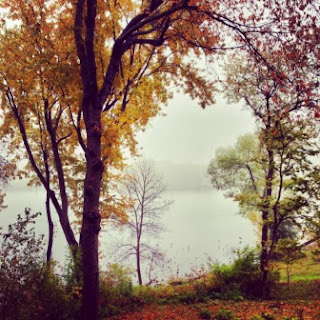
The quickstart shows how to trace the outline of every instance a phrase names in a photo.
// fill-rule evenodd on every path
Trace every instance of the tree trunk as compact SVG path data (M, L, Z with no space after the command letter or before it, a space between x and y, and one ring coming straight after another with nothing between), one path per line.
M46 195L46 208L48 227L48 236L47 257L47 267L50 267L50 263L52 255L53 236L54 228L54 227L51 214L50 205L50 194L48 190L47 190ZM48 161L48 154L43 145L43 158L45 166L46 177L47 183L47 189L49 189L50 189L50 173Z
M53 153L53 157L56 170L56 174L58 179L59 193L61 201L61 205L56 204L52 198L53 204L59 214L60 223L62 227L66 237L67 241L72 253L73 258L76 259L77 250L78 244L75 238L73 230L71 228L68 215L69 206L66 186L65 177L63 166L60 155L58 142L57 135L57 125L53 125L52 118L51 110L49 107L49 103L46 98L44 102L45 120L48 132L50 137L51 145ZM53 197L53 192L48 194ZM49 189L49 183L48 186Z
M266 287L268 275L268 251L267 247L268 241L268 226L267 222L268 216L268 211L264 211L262 215L262 219L263 223L261 238L261 247L260 265L260 269L262 273L262 277L261 292L262 297L265 297L266 293Z
M82 304L82 310L81 315L83 320L96 320L98 316L99 272L98 239L101 218L99 210L99 201L103 168L103 163L101 159L101 118L103 105L111 91L115 77L119 69L121 57L124 52L116 41L100 93L98 91L94 45L97 0L78 0L76 3L76 10L74 28L74 33L78 56L80 63L82 84L83 88L82 111L86 129L86 136L87 138L85 151L86 161L86 175L84 183L84 197L83 218L80 239L80 244L82 252L83 285Z
M58 214L60 223L62 228L68 244L72 251L73 256L75 256L78 244L75 238L74 233L70 225L68 214L68 207L64 207L64 211L61 207L58 200L55 195L54 191L50 190L49 184L49 180L45 178L36 162L29 143L25 127L18 111L18 109L13 102L10 105L16 119L18 123L19 128L28 156L30 162L32 167L41 183L47 191L47 195L51 198L52 203L56 210ZM46 156L45 154L44 160L46 167L47 165Z
M49 266L52 256L52 250L53 240L54 230L54 226L51 215L50 204L50 197L47 191L46 208L47 217L48 225L48 238L47 255L46 253L47 259L47 263Z
M266 177L266 183L264 195L264 200L266 202L262 211L262 219L263 227L262 225L261 244L262 248L260 260L260 268L262 272L262 277L261 292L263 299L266 295L266 289L268 277L269 269L270 252L268 251L269 229L268 220L269 216L270 204L269 202L272 195L272 191L274 172L274 154L272 150L268 147L268 171Z
M84 117L86 125L87 135L87 143L86 158L87 164L86 171L86 175L84 183L84 206L80 242L82 253L83 283L82 320L96 320L98 316L99 274L98 241L98 237L100 229L100 223L101 217L99 211L99 201L103 168L103 164L101 158L101 121L100 123L101 112L91 104L90 108L84 109L89 112L84 112Z
M142 284L141 268L140 257L140 249L138 245L136 253L137 263L137 273L139 286L143 285Z

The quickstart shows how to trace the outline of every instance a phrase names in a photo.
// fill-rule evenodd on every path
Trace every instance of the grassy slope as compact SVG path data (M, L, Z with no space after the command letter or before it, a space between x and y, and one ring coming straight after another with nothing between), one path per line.
M311 248L310 250L305 251L306 257L300 261L293 264L290 271L290 282L288 285L287 281L286 266L283 264L278 264L279 269L281 277L280 282L272 294L274 299L289 300L311 300L320 299L320 262L316 262L312 259Z
M293 264L291 269L290 276L290 281L294 282L295 281L301 281L316 280L320 279L320 262L317 262L313 261L312 257L311 250L308 250L304 252L306 254L306 258L300 261ZM279 264L280 269L281 281L282 282L286 282L287 280L286 270L286 266L283 264Z

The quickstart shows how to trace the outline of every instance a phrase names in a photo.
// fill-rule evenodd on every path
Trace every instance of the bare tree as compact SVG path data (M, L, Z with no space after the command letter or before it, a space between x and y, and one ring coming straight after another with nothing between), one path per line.
M148 284L152 283L156 280L152 278L152 273L155 264L163 261L164 256L158 247L146 242L146 235L152 235L153 238L156 238L164 228L160 220L161 216L164 212L172 203L164 198L166 186L161 175L158 175L151 164L145 161L138 161L128 175L128 179L124 184L124 191L131 201L128 211L128 219L124 225L130 230L132 242L120 244L120 252L122 252L122 259L125 260L134 255L136 260L138 283L142 285L141 263L144 261L149 261L149 268L148 272L149 280Z

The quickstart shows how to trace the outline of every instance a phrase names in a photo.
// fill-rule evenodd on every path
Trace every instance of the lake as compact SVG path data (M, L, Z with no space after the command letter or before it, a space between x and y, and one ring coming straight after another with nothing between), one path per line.
M225 199L222 193L214 191L208 187L200 190L172 190L167 192L167 198L174 202L163 216L162 221L166 229L156 241L169 262L160 270L159 277L165 279L172 275L183 275L191 270L209 262L216 262L227 263L233 258L233 250L248 245L254 246L257 242L257 236L252 225L249 220L237 214L237 204L229 199ZM47 229L44 205L45 193L39 188L27 188L18 183L9 188L6 199L7 209L0 213L0 225L4 226L15 221L17 213L23 213L25 207L30 207L34 213L39 211L43 213L37 224L37 232L47 234ZM102 269L107 262L117 261L114 248L116 243L125 236L122 232L111 230L111 228L105 228L101 234L101 242L100 249L104 257L101 261ZM66 243L60 228L55 212L54 213L56 226L53 253L55 259L63 263L67 254ZM149 244L156 240L147 238Z

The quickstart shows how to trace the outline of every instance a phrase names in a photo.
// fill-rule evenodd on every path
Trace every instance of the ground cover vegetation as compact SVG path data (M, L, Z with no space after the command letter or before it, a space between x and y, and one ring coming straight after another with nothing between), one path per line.
M262 271L260 269L259 250L246 249L235 251L235 261L230 265L213 264L185 277L171 280L158 286L133 286L131 277L133 271L118 264L109 264L104 272L100 273L99 304L99 319L248 319L252 320L285 319L318 319L320 315L318 304L320 300L320 281L310 281L311 269L301 268L301 265L309 266L311 262L315 263L311 250L307 251L306 257L293 265L295 272L304 274L304 280L295 282L293 276L289 285L286 281L286 266L274 266L273 271L269 276L267 286L269 300L261 300ZM18 216L17 222L9 226L8 230L1 233L1 258L0 315L1 319L78 319L81 305L81 284L74 279L77 273L74 269L77 265L71 255L67 267L57 273L54 264L46 264L44 236L35 234L34 228L38 214L34 214L28 209L25 213ZM283 281L279 283L281 271L284 275Z
M244 100L258 120L257 141L251 143L253 154L241 164L237 179L228 170L235 170L233 166L223 167L219 161L212 164L212 181L215 188L233 189L233 199L239 202L241 210L255 214L261 229L261 247L258 253L242 252L232 266L216 266L208 273L213 275L212 290L197 280L192 290L178 295L181 303L198 302L198 296L243 297L269 297L277 274L272 268L272 260L281 259L286 265L286 275L289 282L290 267L300 256L290 254L319 239L318 207L319 169L310 159L317 154L317 120L320 115L318 103L319 49L319 3L314 0L245 0L196 0L104 1L88 0L32 1L6 0L1 3L0 57L1 131L3 150L8 152L7 160L1 158L0 177L5 184L11 176L26 177L30 184L40 185L47 191L46 210L49 229L46 264L38 256L43 241L31 230L24 230L36 217L28 213L3 235L1 262L2 289L1 312L3 319L68 318L99 319L130 305L135 306L145 302L141 297L149 292L141 287L135 296L125 271L117 265L111 265L105 275L99 272L99 233L102 225L114 219L125 222L133 200L116 192L118 182L125 180L121 172L124 167L123 149L128 148L132 155L136 154L135 132L145 128L151 118L159 114L162 106L174 95L169 88L175 86L205 107L213 103L215 92L223 85L231 99ZM53 272L51 256L54 229L50 203L56 212L72 256L65 280ZM202 59L211 65L222 58L230 59L225 75L218 80L197 62ZM221 309L213 318L230 319L234 317L229 309ZM210 307L199 311L199 318L212 318ZM77 216L80 237L71 223L71 212ZM39 299L49 298L56 306L49 309L50 302L28 303ZM25 167L8 165L27 158ZM256 318L272 319L268 314L257 314ZM305 308L295 316L302 319ZM18 305L29 307L23 312L23 308L11 308ZM298 240L307 240L302 245Z

